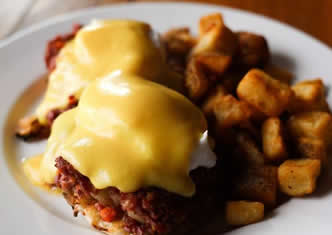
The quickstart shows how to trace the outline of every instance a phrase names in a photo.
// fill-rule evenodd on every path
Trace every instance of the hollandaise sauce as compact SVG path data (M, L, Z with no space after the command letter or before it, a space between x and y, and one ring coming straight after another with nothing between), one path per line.
M66 95L74 94L80 98L78 106L60 115L53 124L46 151L43 156L25 161L25 169L38 169L31 178L39 184L53 184L56 176L55 159L61 156L83 175L87 176L97 189L101 189L112 186L123 192L132 192L144 187L155 186L185 196L192 196L196 189L189 175L191 157L207 127L205 118L201 111L185 97L176 91L179 87L178 78L169 73L165 64L162 49L153 39L150 27L146 24L134 21L119 21L97 21L83 28L77 35L61 52L57 60L56 70L51 74L47 93L38 111L41 121L47 109L66 103Z
M145 79L157 82L177 90L181 89L181 82L179 78L176 74L170 72L166 65L165 58L165 54L160 42L157 34L153 32L149 25L142 22L127 20L96 20L80 30L72 41L68 42L58 55L56 61L56 69L50 74L47 91L43 100L37 110L37 114L38 118L41 123L47 123L46 116L47 112L55 108L62 108L66 106L68 101L68 97L72 95L79 99L82 92L90 82L113 73L128 73L138 75Z
M42 154L38 154L38 155L23 160L23 170L25 174L32 184L41 188L51 193L58 194L62 191L52 186L52 184L46 183L47 182L43 180L42 172L40 168L40 164L42 160L44 155Z

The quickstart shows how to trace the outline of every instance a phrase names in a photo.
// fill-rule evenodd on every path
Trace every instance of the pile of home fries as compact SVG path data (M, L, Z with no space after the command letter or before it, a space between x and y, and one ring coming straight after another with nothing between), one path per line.
M224 181L222 190L226 197L225 210L226 220L229 225L240 226L261 221L264 217L264 212L271 210L280 204L285 197L300 197L311 194L315 191L318 177L327 165L328 157L328 150L332 141L332 119L326 99L324 84L319 78L315 78L293 84L292 80L293 75L287 71L271 64L268 43L263 36L248 32L234 32L225 25L221 14L216 13L202 17L199 23L199 37L192 36L188 28L173 29L165 33L162 37L165 42L168 55L168 62L174 69L182 73L186 94L193 102L200 106L208 121L210 135L213 140L216 152L223 172L222 177Z

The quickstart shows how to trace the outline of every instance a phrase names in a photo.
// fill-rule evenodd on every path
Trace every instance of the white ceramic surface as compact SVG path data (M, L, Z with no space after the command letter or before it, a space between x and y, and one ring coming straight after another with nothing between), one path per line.
M22 115L28 113L39 99L45 86L44 81L34 82L46 71L43 61L43 54L47 40L57 34L69 31L73 23L85 23L94 18L132 18L146 21L151 23L155 29L161 32L175 26L189 25L196 33L198 20L202 15L213 12L222 12L228 25L235 30L246 30L261 33L267 37L273 56L274 62L289 69L296 74L297 79L321 77L329 87L332 83L332 54L331 49L305 34L287 26L263 17L241 11L209 5L202 5L174 3L148 3L142 4L118 5L104 8L90 9L55 18L18 33L0 43L0 150L0 220L0 234L26 235L57 235L61 234L80 235L99 234L90 228L83 218L73 218L71 209L61 197L49 195L34 187L25 179L20 163L21 159L42 152L45 143L27 144L16 140L14 136L15 123ZM230 235L281 235L332 235L332 174L326 174L321 181L318 192L311 196L306 198L290 200L277 209L263 222L232 231ZM329 94L329 102L332 103L332 98Z

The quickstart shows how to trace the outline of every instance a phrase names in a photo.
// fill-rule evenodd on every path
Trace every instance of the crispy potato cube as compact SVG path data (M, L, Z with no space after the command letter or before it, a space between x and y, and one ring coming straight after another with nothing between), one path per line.
M223 26L224 23L222 15L219 13L214 13L207 15L200 18L199 25L199 36L201 37L212 30L213 30L217 27L219 27Z
M321 160L322 166L326 166L328 161L327 156L327 149L325 144L323 140L317 139L302 137L301 137L296 140L296 146L299 153L301 157L306 158L318 159Z
M235 125L248 120L250 118L251 112L251 111L245 102L240 101L231 95L225 95L227 96L223 96L215 102L213 109L216 118L217 124L220 128L228 128Z
M240 201L230 201L226 202L226 211L225 215L227 224L237 226L252 224L262 220L264 217L264 204L260 202Z
M191 58L187 66L185 74L185 87L186 87L189 98L190 98L195 101L198 100L206 94L210 85L210 82L207 77L203 70L203 68L201 64L193 57L194 58Z
M323 82L319 79L315 79L317 80L312 80L300 82L293 86L292 89L295 95L293 101L290 105L289 111L292 113L302 112L309 111L329 111L329 108L325 98L325 90Z
M282 124L279 118L269 118L263 123L262 128L262 143L263 151L264 155L268 161L275 162L279 162L287 157L287 154L286 145L283 137L283 133Z
M211 72L215 73L219 75L223 74L229 67L231 63L231 56L218 53L208 52L197 55L196 60L200 63Z
M277 80L286 84L290 84L294 76L294 75L285 69L282 68L272 64L269 64L265 66L263 70L272 77Z
M190 32L190 29L186 27L182 27L184 28L175 28L168 31L162 35L162 39L166 46L168 52L172 54L183 55L187 55L197 42L197 39L192 36Z
M242 158L245 158L246 162L248 165L257 166L264 165L264 157L262 153L260 151L257 145L253 140L248 134L244 132L239 132L236 137L237 149L241 155Z
M332 140L332 117L330 113L324 112L305 112L303 113L299 113L291 116L287 123L287 127L291 136L295 139L301 137L305 137L323 140L327 147L329 146Z
M246 32L239 32L236 34L239 42L239 48L236 59L237 64L246 68L260 67L265 65L268 61L270 57L270 55L267 41L266 40L263 36L252 33Z
M320 174L321 164L320 160L314 159L298 159L294 160L288 160L283 163L278 169L278 173L279 187L282 192L290 196L298 197L313 193L316 187L316 180Z
M322 80L318 79L314 80L308 80L300 82L294 85L292 88L293 89L296 96L298 96L305 101L310 103L319 100L323 97L325 96L325 89Z
M279 116L288 106L291 100L293 93L289 86L274 79L262 71L257 69L251 69L245 76L238 85L237 90L237 94L240 99L245 101L253 106L257 109L262 112L268 116Z
M202 105L202 109L205 115L210 116L212 113L213 115L213 110L218 100L220 100L220 99L228 94L228 91L221 85L217 85L215 89L213 89L213 90Z
M242 200L247 200L258 201L263 203L268 207L272 207L276 205L277 189L278 185L277 180L277 167L271 166L261 166L253 168L249 168L240 172L239 171L239 176L235 178L232 184L232 193L233 197Z
M220 13L215 13L217 14L213 14L205 16L200 19L199 30L200 33L198 42L191 52L191 55L195 55L200 54L204 52L214 52L223 53L228 55L232 55L236 52L238 45L237 37L229 28L225 26L222 17Z

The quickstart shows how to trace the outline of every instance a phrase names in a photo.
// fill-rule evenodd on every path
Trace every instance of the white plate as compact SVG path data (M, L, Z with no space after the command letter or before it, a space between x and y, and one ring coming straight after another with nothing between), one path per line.
M84 10L50 20L18 33L5 41L0 42L0 120L1 130L0 137L2 153L0 157L0 234L27 234L36 235L47 234L51 235L68 234L75 235L98 234L89 227L82 218L73 218L71 209L61 197L51 196L32 186L26 179L22 171L20 162L22 158L41 153L45 143L31 144L26 144L16 140L14 136L14 128L18 118L30 110L35 102L39 99L44 87L42 82L35 82L38 77L46 72L43 60L44 49L47 41L57 34L70 31L72 24L78 22L85 23L94 18L132 18L150 22L157 31L164 31L175 26L188 25L196 32L198 19L205 14L213 12L222 12L228 25L235 30L246 30L261 33L267 37L275 62L295 73L298 79L321 77L329 87L332 83L331 77L332 73L332 56L331 49L305 34L287 26L263 17L241 11L209 5L204 5L172 3L147 3L143 4L119 5L110 7ZM322 181L318 192L313 196L301 199L293 199L278 208L263 222L232 231L228 234L265 235L310 235L314 234L325 235L332 235L332 184L332 178L330 173ZM332 102L332 97L329 96L330 105Z

